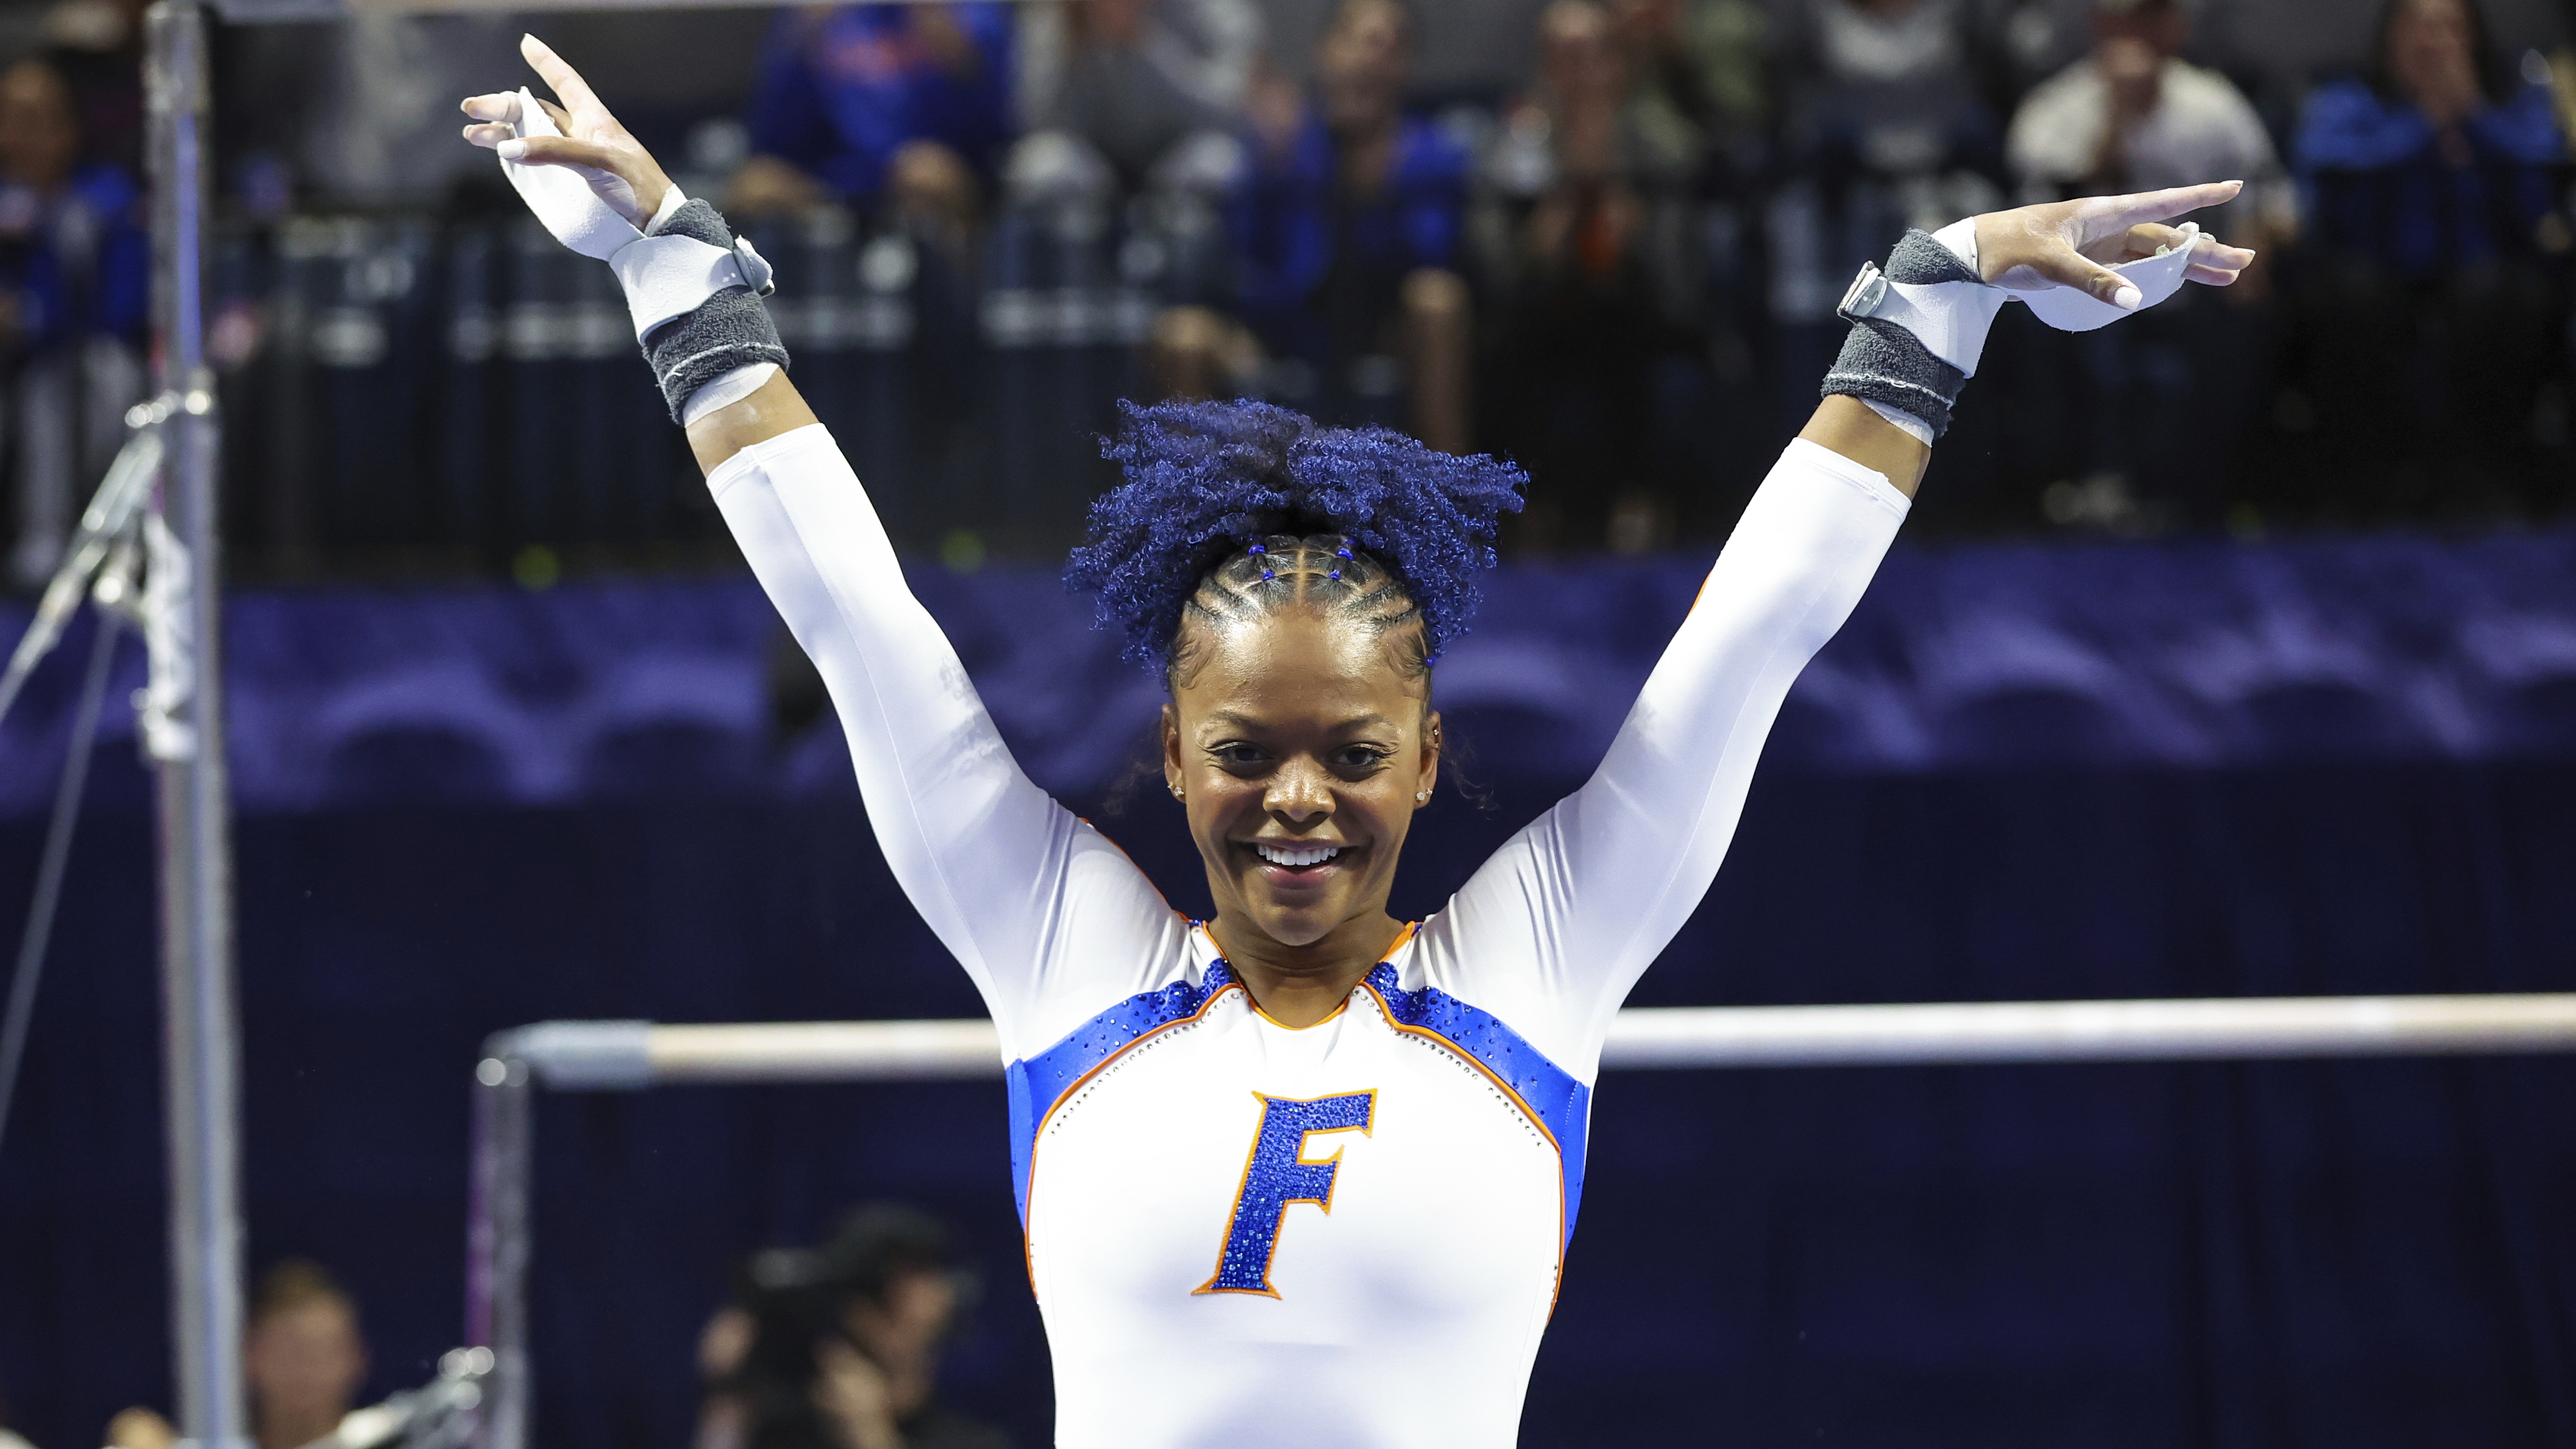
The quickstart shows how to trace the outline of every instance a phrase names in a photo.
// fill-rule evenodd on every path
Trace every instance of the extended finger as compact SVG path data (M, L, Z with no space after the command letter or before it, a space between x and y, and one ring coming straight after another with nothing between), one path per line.
M597 143L566 138L538 136L503 141L494 147L504 159L528 164L551 164L616 171L618 156Z
M541 97L535 98L540 106L554 122L557 130L567 135L573 134L573 126L569 114L561 107Z
M2156 223L2141 223L2099 240L2082 245L2077 249L2089 259L2109 265L2156 256L2163 252L2180 249L2190 244L2198 232Z
M2097 232L2126 228L2140 223L2168 220L2233 199L2243 188L2243 181L2229 181L2099 198L2086 207Z
M463 127L463 137L476 146L488 149L495 149L503 142L516 138L516 128L507 124L481 123Z
M2232 246L2205 237L2196 248L2193 259L2194 269L2208 267L2233 273L2251 265L2257 256L2253 249Z
M523 55L567 107L574 110L601 108L597 98L580 75L543 42L531 34L524 34L520 46Z
M515 125L519 118L519 95L514 91L508 92L470 96L460 103L461 112L478 121Z
M2143 300L2140 290L2120 274L2084 256L2071 246L2061 243L2054 247L2044 249L2025 264L2045 279L2084 290L2099 300L2125 310L2135 310Z

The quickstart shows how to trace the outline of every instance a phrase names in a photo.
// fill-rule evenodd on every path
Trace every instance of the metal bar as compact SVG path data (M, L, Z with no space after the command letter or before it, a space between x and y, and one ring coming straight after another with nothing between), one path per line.
M147 521L161 609L152 629L156 694L146 710L145 744L157 763L167 1107L171 1176L172 1307L181 1425L186 1438L207 1449L235 1449L248 1443L241 1365L242 1228L239 1208L237 1022L233 985L228 803L220 693L219 560L215 419L202 348L201 258L207 105L206 25L195 0L159 0L147 14L146 84L151 128L157 370L162 387L182 394L181 410L167 424L170 455L154 517Z
M471 1440L476 1449L525 1449L531 1406L526 1309L526 1275L532 1247L531 1195L534 1078L527 1063L511 1052L507 1033L495 1038L476 1068L473 1125L473 1180L469 1212L467 1345L490 1349L494 1358Z
M1619 1014L1603 1054L1605 1068L1793 1067L2066 1062L2128 1062L2576 1050L2576 994L2254 998L1627 1010Z
M2130 1061L2576 1051L2576 993L1629 1009L1618 1013L1603 1049L1604 1068L1636 1069ZM988 1020L959 1020L662 1025L635 1022L554 1022L510 1033L515 1049L544 1085L563 1091L684 1084L978 1078L999 1074L999 1038Z
M999 1074L1002 1061L998 1034L989 1020L958 1020L654 1026L646 1034L647 1061L655 1084L994 1077Z

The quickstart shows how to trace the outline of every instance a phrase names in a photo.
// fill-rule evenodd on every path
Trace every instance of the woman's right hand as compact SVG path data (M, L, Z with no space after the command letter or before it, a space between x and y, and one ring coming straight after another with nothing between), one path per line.
M609 211L639 230L646 226L661 206L672 184L658 164L597 98L580 75L541 41L529 34L522 38L521 53L564 104L537 101L560 135L525 135L528 124L520 94L514 91L474 96L462 101L461 110L475 122L463 128L464 137L474 145L496 151L503 159L523 164L563 166L581 177Z

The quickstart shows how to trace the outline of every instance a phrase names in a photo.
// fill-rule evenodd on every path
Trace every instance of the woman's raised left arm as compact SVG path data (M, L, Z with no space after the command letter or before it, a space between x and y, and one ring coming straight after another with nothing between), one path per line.
M2057 327L2098 326L2169 294L2187 278L2224 286L2252 256L2160 221L2233 196L2234 184L1997 212L1901 243L1885 272L1865 268L1842 309L1855 325L1817 411L1756 493L1591 781L1505 844L1420 934L1430 984L1473 998L1563 1068L1588 1079L1610 1020L1636 980L1699 904L1728 848L1764 740L1795 678L1854 609L1895 535L1996 309L2015 291Z

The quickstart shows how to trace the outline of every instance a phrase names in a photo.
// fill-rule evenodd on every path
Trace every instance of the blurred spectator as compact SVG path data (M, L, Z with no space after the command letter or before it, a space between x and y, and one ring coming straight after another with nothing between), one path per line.
M143 16L147 0L57 0L47 11L40 31L49 56L66 78L83 138L83 160L110 164L138 175L143 167L144 100L141 65L144 49Z
M1762 11L1748 0L1616 0L1610 7L1628 78L1628 122L1655 150L1698 158L1722 141L1756 136L1768 122L1765 47L1769 26Z
M0 344L7 366L6 429L18 490L17 534L10 558L10 575L21 585L39 584L51 574L77 515L83 483L96 480L122 439L122 413L140 394L143 382L137 349L148 318L150 242L137 217L141 197L130 176L109 163L80 163L80 130L62 74L44 61L24 60L0 73Z
M1237 130L1265 32L1261 11L1249 0L1076 0L1024 10L1019 37L1021 113L1029 128L1076 135L1099 152L1125 186L1137 188L1155 164L1187 136Z
M1823 169L1830 177L1854 169L1884 177L1924 176L1961 168L1995 170L1997 125L1989 94L1996 62L1969 0L1806 0L1796 11L1784 56L1791 88L1784 138L1794 163Z
M1317 49L1314 97L1307 99L1275 79L1256 89L1251 106L1254 159L1231 212L1238 308L1273 361L1264 389L1285 402L1334 421L1408 424L1430 446L1458 452L1468 446L1468 291L1455 269L1470 162L1467 148L1435 124L1401 109L1411 70L1411 20L1396 0L1342 0ZM1215 345L1213 328L1204 337L1180 336L1181 351ZM1394 410L1398 397L1409 397L1409 416ZM1166 319L1165 342L1179 330Z
M883 199L909 217L962 232L979 211L981 183L1012 131L1013 24L1010 8L994 0L785 10L778 18L761 61L750 120L754 154L734 177L727 209L750 214L799 211L829 199L871 204Z
M996 1428L939 1406L934 1392L945 1342L974 1295L974 1281L955 1264L949 1234L940 1222L908 1207L877 1205L853 1211L821 1250L768 1250L754 1256L742 1269L735 1303L712 1318L700 1340L700 1365L707 1388L694 1449L1007 1449L1008 1441Z
M2034 88L2012 119L2006 149L2024 200L2033 202L2242 178L2248 185L2238 201L2192 218L2208 231L2258 251L2258 263L2224 293L2191 288L2132 325L2085 334L2054 334L2018 316L1998 336L1995 363L2018 384L1998 396L1995 415L2019 447L2053 476L2038 505L2053 523L2132 534L2219 523L2234 462L2269 386L2276 329L2266 304L2273 253L2295 233L2296 201L2256 110L2227 77L2178 58L2192 31L2186 0L2095 0L2093 51Z
M2293 155L2313 213L2300 306L2305 405L2325 447L2344 456L2367 505L2404 512L2478 510L2537 504L2535 444L2564 445L2567 407L2564 344L2570 228L2562 203L2569 156L2553 110L2547 66L2533 55L2519 74L2489 51L2481 14L2469 0L2392 0L2383 14L2371 76L2322 86L2306 105Z
M1517 536L1522 547L1654 547L1671 536L1671 500L1652 457L1656 427L1672 398L1671 364L1693 349L1690 183L1700 164L1699 131L1661 123L1671 114L1632 86L1631 56L1609 10L1591 0L1556 0L1539 17L1539 78L1533 94L1510 109L1487 164L1497 219L1480 215L1477 233L1498 320L1487 416L1495 442L1532 469L1531 497Z
M175 1449L179 1441L176 1429L163 1416L147 1408L131 1407L116 1415L110 1422L103 1436L106 1449Z
M2469 0L2395 0L2383 14L2373 76L2322 85L2308 100L2294 147L2301 178L2314 197L2316 248L2340 255L2361 257L2409 280L2433 280L2462 266L2566 252L2569 239L2558 206L2558 186L2568 154L2556 117L2545 64L2518 76L2487 53L2482 20Z
M306 1259L286 1259L273 1266L257 1283L244 1327L243 1368L257 1449L300 1449L332 1433L356 1404L356 1394L368 1371L369 1359L359 1326L355 1301L327 1270ZM169 1420L149 1409L134 1407L117 1414L105 1433L107 1449L174 1449L180 1440Z
M326 1269L305 1259L289 1259L276 1264L258 1282L245 1327L243 1361L258 1449L299 1449L331 1433L353 1407L370 1365L354 1299Z
M2272 142L2253 106L2225 76L2178 58L2190 34L2190 14L2182 0L2099 0L2095 12L2095 51L2035 88L2014 115L2008 138L2008 157L2028 201L2139 191L2231 178L2247 181L2247 192L2220 212L2196 218L2208 229L2239 245L2267 249L2294 231L2295 205Z

